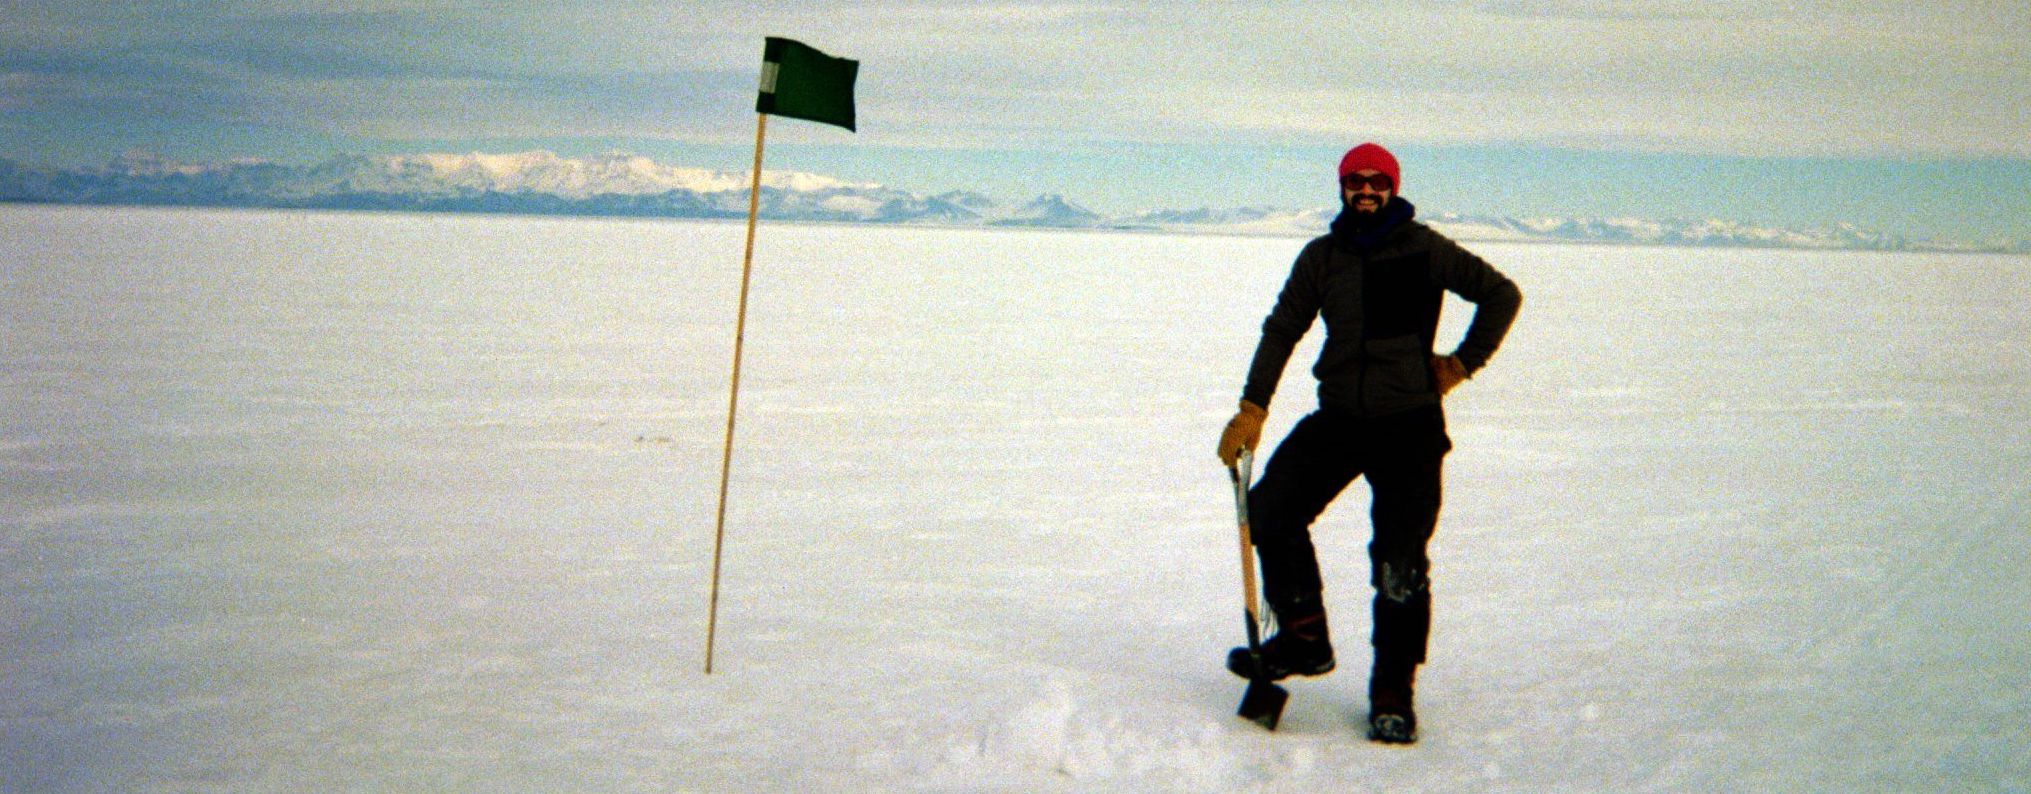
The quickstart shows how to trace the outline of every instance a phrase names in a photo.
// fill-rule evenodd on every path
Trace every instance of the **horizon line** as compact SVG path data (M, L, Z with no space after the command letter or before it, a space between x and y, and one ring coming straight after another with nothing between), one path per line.
M0 154L0 161L24 170L83 175L111 174L139 178L195 175L180 169L192 168L202 172L235 167L273 167L294 171L357 158L366 161L419 157L478 158L508 158L537 155L572 164L605 158L638 159L671 171L695 171L714 175L745 176L741 171L693 165L613 146L598 154L574 155L543 147L491 152L475 148L469 151L423 150L394 153L337 152L314 161L284 161L253 154L203 160L187 160L143 147L131 147L95 167L37 165ZM1700 224L1740 227L1744 230L1779 233L1852 233L1877 238L1895 246L1913 246L1925 250L2012 253L2031 253L2031 238L1992 234L1984 242L1942 235L1922 236L1881 232L1851 219L1803 225L1742 220L1711 215L1620 213L1513 213L1438 210L1422 219L1443 224L1486 223L1532 225L1555 222L1575 223ZM1148 217L1167 213L1238 212L1325 214L1337 211L1329 205L1299 206L1262 203L1215 206L1157 206L1120 213L1097 213L1067 191L1050 189L1008 202L982 190L923 191L886 182L853 181L821 172L791 168L764 169L764 174L814 177L832 184L818 189L891 190L920 199L938 200L950 196L980 196L992 204L1032 204L1055 199L1094 217L1086 223L1038 224L1058 228L1114 228L1149 231L1195 225L1189 222L1155 220ZM33 204L305 208L340 208L253 201L154 200L144 201L51 200L25 196L0 195L0 202ZM671 188L701 195L749 191L744 178L736 186L720 189ZM842 218L849 223L899 223L903 225L962 225ZM569 196L541 190L497 191L488 186L487 193ZM614 213L567 210L534 214L600 216ZM159 163L169 171L150 173L131 166ZM411 211L469 213L475 210L417 208ZM1547 239L1543 242L1616 242L1612 240ZM603 191L589 197L632 195ZM1776 248L1809 248L1815 246L1769 245ZM700 217L672 213L661 217ZM766 185L763 190L787 190ZM1631 239L1632 244L1652 244Z

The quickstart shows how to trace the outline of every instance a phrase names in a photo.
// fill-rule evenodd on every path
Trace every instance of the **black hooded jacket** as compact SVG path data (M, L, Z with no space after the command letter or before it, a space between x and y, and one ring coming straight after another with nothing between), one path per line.
M1349 209L1333 222L1333 232L1313 240L1302 249L1271 313L1266 318L1242 397L1267 409L1293 350L1317 316L1325 321L1326 339L1314 372L1321 406L1365 416L1381 416L1439 403L1431 362L1444 291L1451 291L1477 305L1473 320L1455 353L1470 375L1484 366L1499 346L1520 308L1521 292L1511 280L1449 239L1415 220L1415 206L1397 196L1372 218L1361 218Z

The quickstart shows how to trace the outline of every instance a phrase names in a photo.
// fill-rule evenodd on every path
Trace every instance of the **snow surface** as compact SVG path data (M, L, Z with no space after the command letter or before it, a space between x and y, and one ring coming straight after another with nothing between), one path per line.
M713 512L743 227L740 223L0 206L0 791L618 791L2025 790L2031 786L2031 354L2031 261L2013 257L1477 244L1527 292L1521 321L1493 365L1452 398L1447 506L1435 546L1436 636L1419 692L1424 741L1409 749L1364 742L1366 493L1357 485L1318 530L1343 664L1336 676L1295 682L1283 727L1273 735L1231 715L1243 688L1219 663L1242 632L1230 496L1212 449L1297 239L767 224L758 241L715 675L702 674ZM1309 407L1313 332L1272 408L1271 442ZM1466 305L1453 303L1445 334L1460 333Z

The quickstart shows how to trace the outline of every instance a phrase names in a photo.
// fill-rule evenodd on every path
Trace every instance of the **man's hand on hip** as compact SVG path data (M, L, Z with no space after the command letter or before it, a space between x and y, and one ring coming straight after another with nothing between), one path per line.
M1455 356L1434 356L1432 360L1432 369L1438 394L1443 397L1469 377L1463 363Z

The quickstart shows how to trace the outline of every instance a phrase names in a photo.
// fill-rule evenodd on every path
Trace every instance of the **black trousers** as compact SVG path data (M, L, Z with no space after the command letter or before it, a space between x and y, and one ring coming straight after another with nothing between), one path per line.
M1437 405L1370 419L1324 407L1301 420L1275 451L1249 495L1251 529L1262 569L1265 599L1280 615L1322 606L1322 581L1309 527L1356 478L1367 477L1372 493L1371 583L1375 588L1372 635L1377 664L1415 665L1424 661L1431 619L1427 545L1435 529L1441 501L1441 463L1451 448L1442 411Z

